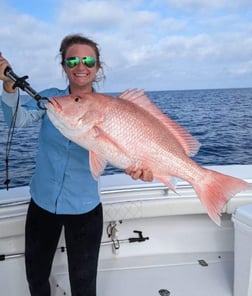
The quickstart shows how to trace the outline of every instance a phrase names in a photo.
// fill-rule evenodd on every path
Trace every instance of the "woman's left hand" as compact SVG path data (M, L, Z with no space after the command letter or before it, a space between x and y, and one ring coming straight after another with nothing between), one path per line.
M130 175L132 179L137 180L137 179L141 179L142 181L149 182L153 181L153 174L151 170L147 168L141 168L135 169L135 167L136 166L132 165L126 169L125 170L124 172L129 175Z

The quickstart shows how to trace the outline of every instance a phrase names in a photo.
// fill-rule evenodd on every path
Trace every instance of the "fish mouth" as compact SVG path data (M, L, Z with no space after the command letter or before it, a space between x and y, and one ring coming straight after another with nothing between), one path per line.
M61 109L62 111L62 107L58 101L54 98L50 98L48 101L47 105L46 103L47 107L51 108L50 107L49 102L53 107L53 108L60 111Z

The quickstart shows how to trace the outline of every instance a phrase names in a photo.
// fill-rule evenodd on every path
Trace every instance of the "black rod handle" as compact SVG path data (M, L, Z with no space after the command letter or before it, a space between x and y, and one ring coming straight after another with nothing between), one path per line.
M17 87L21 88L21 89L27 93L36 100L37 100L38 103L37 104L40 109L45 110L47 109L41 105L41 102L44 101L48 101L48 98L42 97L34 90L26 80L27 78L28 80L28 76L19 77L12 69L11 67L7 66L4 71L4 75L8 77L14 82L13 89Z

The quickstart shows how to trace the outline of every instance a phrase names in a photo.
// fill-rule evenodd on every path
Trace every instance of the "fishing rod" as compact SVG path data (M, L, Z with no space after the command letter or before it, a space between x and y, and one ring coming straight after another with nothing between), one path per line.
M26 80L28 79L28 76L19 77L17 74L15 74L11 67L7 66L4 71L4 75L11 79L14 82L13 89L17 87L18 87L24 91L32 97L37 101L37 105L39 109L46 110L46 108L42 105L40 104L44 101L48 101L48 98L44 97L41 97L30 85Z
M37 101L37 105L39 109L46 110L46 109L42 104L42 102L45 103L45 101L49 101L49 99L45 97L41 97L30 85L26 80L28 79L28 76L19 77L12 69L11 67L7 66L4 71L4 75L11 79L14 82L13 89L17 87L23 90L24 91ZM17 114L18 106L18 101L17 103L16 108L13 115L8 134L8 137L6 145L6 155L5 162L6 180L4 181L4 185L6 185L6 189L8 190L10 181L9 176L9 156L11 148L12 140L14 132L15 125ZM18 95L18 100L19 102L19 97Z

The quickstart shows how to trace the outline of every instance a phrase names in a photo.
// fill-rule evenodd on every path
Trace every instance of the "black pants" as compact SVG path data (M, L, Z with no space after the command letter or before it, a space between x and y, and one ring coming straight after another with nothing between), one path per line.
M100 204L93 210L88 213L79 215L61 215L53 214L44 210L39 207L31 200L27 215L25 238L25 252L26 274L29 286L30 292L32 296L50 296L50 290L49 277L53 260L61 232L62 226L64 226L67 252L69 274L72 296L96 296L96 284L98 257L101 239L103 222L102 205Z

